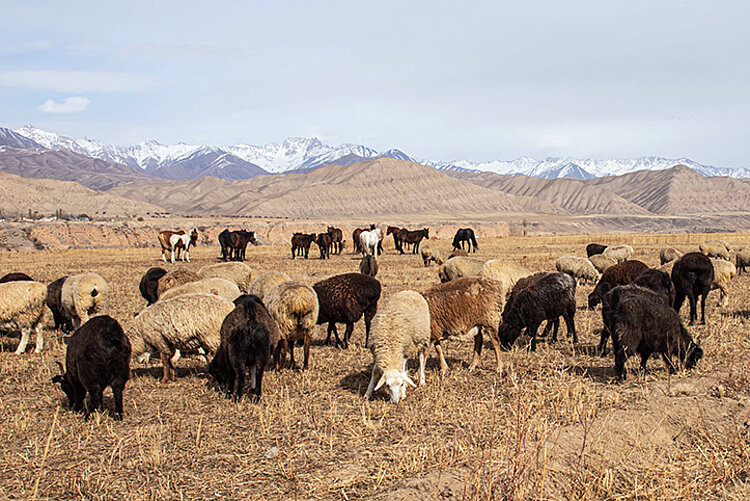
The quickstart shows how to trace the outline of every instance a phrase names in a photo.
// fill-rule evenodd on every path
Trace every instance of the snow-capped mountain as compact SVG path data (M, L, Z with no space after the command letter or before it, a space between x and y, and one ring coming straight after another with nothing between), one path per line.
M349 164L367 159L386 157L416 162L441 170L488 171L506 175L521 175L549 179L565 177L585 179L623 174L640 170L663 170L678 164L683 164L705 176L727 176L737 178L750 178L750 169L746 167L724 168L701 164L686 158L643 157L632 159L603 159L547 158L539 161L525 156L511 161L496 160L487 162L423 160L416 159L397 149L381 152L363 145L351 144L331 146L314 137L293 137L280 142L263 145L240 144L218 147L180 143L168 145L152 140L129 146L108 145L91 139L74 139L38 129L30 124L11 132L17 136L26 138L48 149L69 151L146 170L149 174L168 179L188 179L209 175L230 179L242 179L265 173L280 173L294 171L308 171L330 163ZM4 144L1 135L0 144Z
M14 148L21 148L36 149L42 146L30 139L9 129L0 127L0 147L4 146Z

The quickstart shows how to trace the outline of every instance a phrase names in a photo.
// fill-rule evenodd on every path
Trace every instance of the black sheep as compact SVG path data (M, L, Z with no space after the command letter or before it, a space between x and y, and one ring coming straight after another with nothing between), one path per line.
M679 258L672 268L671 277L675 287L675 295L674 308L678 313L687 296L690 306L690 320L688 324L692 325L697 319L697 297L701 296L701 323L705 325L705 304L707 296L710 291L714 278L714 270L713 265L708 257L698 252L686 254Z
M663 271L655 269L647 269L636 278L631 284L644 287L660 295L666 304L670 306L674 304L675 294L675 290L674 285L669 274Z
M539 272L519 279L513 287L506 301L503 314L504 313L511 310L511 305L515 300L519 292L537 283L542 278L550 274L546 272ZM553 326L554 324L556 331L559 327L559 318L555 319L555 320L548 322L544 330L540 336L545 337Z
M139 289L142 296L147 302L147 306L149 306L158 300L158 282L167 272L164 268L158 267L151 267L142 277L139 284Z
M0 278L0 284L15 281L34 281L31 277L24 273L18 272L11 272Z
M508 349L520 335L525 327L531 338L531 351L535 351L537 330L543 321L554 322L563 316L569 333L573 338L574 343L578 342L574 319L576 308L575 290L576 286L574 278L566 273L550 273L538 280L535 284L520 291L504 310L502 322L499 327L499 335L500 341L504 348ZM557 340L557 323L554 328L552 338L553 342Z
M629 284L648 268L646 264L640 261L634 260L628 260L610 267L605 270L595 288L593 292L588 295L588 305L589 309L593 309L601 302L602 298L608 291L617 286Z
M209 365L209 372L213 375L228 397L234 392L234 399L242 398L246 371L250 369L253 389L253 401L259 401L261 394L263 374L280 339L278 327L259 297L252 295L243 295L235 300L236 308L226 316L222 324L220 334L220 344L216 353Z
M72 410L76 412L84 411L87 419L91 412L99 408L103 408L102 393L105 387L112 386L115 411L114 420L123 420L123 391L130 374L131 345L121 326L115 319L105 315L94 317L81 326L67 341L66 360L66 372L52 378L52 383L60 383ZM86 393L89 393L89 400L84 404Z
M64 314L62 307L61 293L63 284L68 277L64 276L50 283L47 288L47 296L46 303L53 315L54 325L55 328L67 333L73 330L73 325L70 318Z
M586 250L587 256L589 258L594 255L601 254L602 254L607 247L606 245L591 243L586 246Z
M641 356L641 370L645 370L648 359L653 353L660 353L670 372L675 371L671 358L676 354L687 368L693 368L704 354L699 342L696 344L680 321L678 314L660 299L655 299L649 295L642 294L620 300L612 315L612 335L615 364L615 376L620 380L625 378L624 364L627 358L638 352ZM614 296L619 293L615 289Z
M355 324L364 315L366 334L365 347L369 341L371 321L377 311L377 305L381 292L381 285L379 281L369 276L359 273L348 273L334 276L317 283L312 287L317 293L319 304L319 313L317 324L328 323L326 344L329 344L332 331L335 337L335 345L347 348ZM346 324L346 328L342 342L339 338L336 328L337 322Z

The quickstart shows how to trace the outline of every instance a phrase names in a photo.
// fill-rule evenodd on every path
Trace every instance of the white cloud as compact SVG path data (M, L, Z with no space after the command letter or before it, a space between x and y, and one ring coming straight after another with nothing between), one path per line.
M91 102L87 97L79 96L64 98L60 103L56 102L52 99L49 99L39 106L38 110L44 113L58 114L75 113L83 112L88 110Z
M35 70L33 71L0 71L0 86L38 90L52 90L58 92L117 92L142 91L150 87L152 82L150 78L144 75L112 72L82 71L59 71Z

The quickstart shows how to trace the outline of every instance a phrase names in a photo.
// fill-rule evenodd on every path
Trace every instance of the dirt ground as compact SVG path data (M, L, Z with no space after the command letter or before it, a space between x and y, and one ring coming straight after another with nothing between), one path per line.
M105 412L87 421L68 410L62 392L50 382L65 354L60 332L44 330L49 343L41 354L14 355L17 337L0 337L0 499L172 500L193 499L366 499L399 500L562 499L661 500L750 499L750 278L744 274L732 282L728 307L717 309L718 291L708 296L708 324L688 328L693 336L701 338L705 356L696 369L669 377L662 362L653 358L645 375L636 374L637 360L628 361L629 376L622 385L612 382L613 358L594 355L601 323L600 312L584 309L592 285L579 286L576 322L581 342L575 349L564 331L556 345L543 338L536 353L529 353L525 338L503 356L503 370L498 374L488 341L477 372L467 372L472 343L467 339L444 343L450 371L440 375L434 350L430 350L426 386L409 390L400 405L390 405L382 392L370 401L363 400L372 358L364 343L364 326L359 322L347 352L321 345L326 330L319 326L308 372L268 371L261 403L229 401L220 395L198 357L178 361L178 381L162 385L160 362L132 363L132 378L125 390L125 420L117 423ZM157 248L130 249L54 250L0 254L0 274L21 270L46 283L67 274L93 270L109 282L108 312L125 326L145 304L138 292L138 281L148 267L161 265ZM584 255L585 243L631 243L638 259L655 266L662 246L694 251L709 235L616 234L480 239L477 258L513 260L535 271L554 270L554 258L566 254ZM310 284L335 274L357 270L359 259L348 252L330 259L291 259L288 246L271 245L248 248L248 263L255 274L278 269ZM421 289L438 282L436 267L424 268L418 255L397 255L389 238L379 266L384 298L402 289ZM184 266L194 269L217 261L218 247L201 246L191 252L192 264L165 265L169 269ZM721 235L735 246L750 243L750 234ZM445 255L450 252L450 240L429 240ZM104 404L112 410L111 393L107 389Z

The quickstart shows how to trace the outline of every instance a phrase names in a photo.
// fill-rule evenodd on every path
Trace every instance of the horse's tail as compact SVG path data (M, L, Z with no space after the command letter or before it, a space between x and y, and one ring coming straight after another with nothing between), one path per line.
M472 243L474 247L474 249L478 249L478 247L474 232L472 231L470 234L470 238Z

